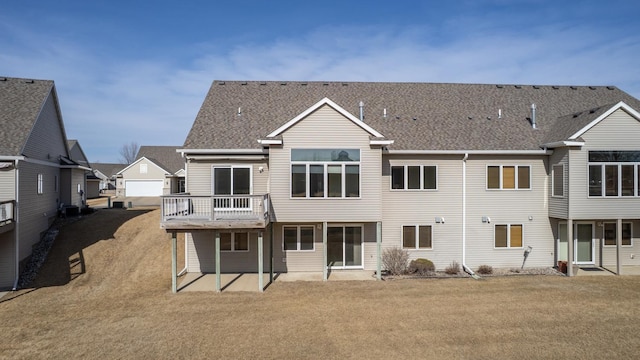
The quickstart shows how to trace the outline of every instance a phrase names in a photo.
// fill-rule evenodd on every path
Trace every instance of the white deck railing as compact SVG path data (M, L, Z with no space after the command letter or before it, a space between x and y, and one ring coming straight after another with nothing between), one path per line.
M4 201L0 202L0 225L3 225L7 223L13 222L15 219L15 201L11 200L7 201Z
M162 222L181 221L185 220L194 221L200 220L207 221L260 220L268 220L269 198L268 194L262 195L232 195L222 196L218 195L210 196L198 196L182 194L174 194L161 197L161 202Z

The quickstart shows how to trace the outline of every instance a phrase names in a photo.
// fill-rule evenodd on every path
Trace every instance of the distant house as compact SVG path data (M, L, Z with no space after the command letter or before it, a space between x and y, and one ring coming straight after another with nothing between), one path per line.
M563 86L411 83L214 81L181 150L186 162L186 195L163 196L161 226L172 234L174 247L178 231L186 234L186 271L196 273L219 272L323 272L325 279L332 269L360 269L381 274L383 250L398 247L407 250L411 259L428 258L441 270L456 261L470 272L482 265L497 267L547 267L565 261L576 266L606 266L619 273L621 265L640 265L640 101L613 86Z
M82 194L84 190L83 173L91 169L81 157L74 156L76 150L82 150L71 142L71 149L67 140L56 89L53 81L0 77L0 163L0 288L6 289L16 287L21 268L32 253L32 246L37 243L56 217L58 209L64 204L82 205Z
M72 205L80 207L86 205L87 193L87 187L86 174L91 173L90 165L86 156L80 144L77 140L68 140L69 158L64 160L64 164L61 167L61 184L67 184L67 186L61 187L60 202L65 205Z
M129 165L126 164L114 163L91 163L92 172L87 175L87 198L94 198L98 197L102 194L115 194L117 179L117 173L119 172Z
M176 151L178 147L174 146L141 146L134 162L117 173L116 195L119 197L125 197L139 196L144 197L183 192L185 187L184 176L184 160L181 155Z

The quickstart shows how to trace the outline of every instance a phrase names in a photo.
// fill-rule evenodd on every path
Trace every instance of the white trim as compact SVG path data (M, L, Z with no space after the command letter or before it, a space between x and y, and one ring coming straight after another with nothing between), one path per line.
M259 154L263 154L265 155L269 153L268 149L177 149L176 151L182 154L183 158L187 154L207 154L222 155L220 154L229 155L236 155Z
M284 254L289 253L289 252L293 253L316 252L315 243L315 228L316 228L315 224L296 224L298 225L290 224L281 226L282 240L281 249ZM285 227L296 228L296 249L290 249L292 250L285 249ZM313 232L312 239L312 243L313 249L301 249L301 228L311 228Z
M282 145L283 143L284 142L280 139L257 139L258 143L262 145Z
M370 141L370 145L379 145L383 146L390 145L394 143L394 140L387 140L373 139L371 140Z
M59 167L62 169L79 169L87 171L91 171L94 169L80 165L63 165Z
M215 196L219 195L223 196L226 194L215 194L215 168L221 169L226 168L230 169L230 174L231 176L230 181L230 185L231 195L253 195L253 167L251 164L247 165L233 164L211 164L211 193ZM249 169L249 194L234 194L233 191L233 169Z
M25 158L24 156L0 156L0 161L14 161L18 160L22 161L26 159Z
M581 141L568 141L564 140L566 141L560 141L549 143L543 144L543 147L547 148L568 147L574 146L576 147L580 147L584 146L585 142Z
M271 138L276 137L319 108L324 105L328 105L358 126L377 138L384 138L384 136L372 128L356 117L351 114L331 100L329 98L325 97L312 106L289 121L268 135L267 138Z
M433 232L433 225L429 224L404 224L400 226L400 233L401 231L400 238L401 248L405 250L418 251L431 251L434 249ZM424 248L419 247L420 241L419 232L419 228L424 226L428 226L430 230L430 247ZM404 246L404 227L413 227L414 229L415 243L415 247L412 248Z
M494 250L515 249L521 249L525 248L525 228L524 223L495 223L493 229L494 227L493 239L494 237ZM496 226L507 226L507 247L496 247ZM521 239L522 245L519 247L512 247L511 244L511 230L510 232L512 226L521 226Z
M588 131L600 122L609 116L614 112L620 109L624 110L630 115L636 119L640 121L640 113L638 112L622 101L621 101L615 105L584 127L579 130L568 138L571 140L574 140L582 135Z
M153 161L143 156L126 167L117 173L115 174L117 175L121 175L126 171L133 167L135 165L143 160L145 160L152 164L156 167L161 170L166 174L164 175L172 175L167 170L154 163Z
M549 155L553 154L553 150L542 149L540 150L387 150L386 152L391 155L395 154L402 155L467 155L465 154L474 155Z

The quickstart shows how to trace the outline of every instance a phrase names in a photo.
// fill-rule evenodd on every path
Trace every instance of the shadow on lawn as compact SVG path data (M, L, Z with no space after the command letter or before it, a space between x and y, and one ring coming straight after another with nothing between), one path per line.
M102 240L112 240L117 230L126 222L151 210L102 209L71 223L62 226L49 252L45 261L40 268L36 277L26 288L39 288L53 286L59 286L67 284L86 272L86 265L83 250Z

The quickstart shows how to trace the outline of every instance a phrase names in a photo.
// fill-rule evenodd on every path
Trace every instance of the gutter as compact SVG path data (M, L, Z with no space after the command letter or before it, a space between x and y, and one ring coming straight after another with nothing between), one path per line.
M477 280L481 278L472 271L466 264L466 163L470 153L466 152L462 160L463 164L462 195L462 266L463 270L469 274L473 278Z
M546 149L542 149L538 150L387 150L387 154L396 154L400 155L404 154L409 155L415 154L416 155L465 155L467 158L469 154L474 155L551 155L554 151Z
M19 259L19 234L20 230L19 213L19 170L18 165L19 159L15 159L15 197L15 202L14 209L15 217L14 221L16 225L15 228L15 275L14 284L12 290L15 291L17 290L19 279L20 274Z

